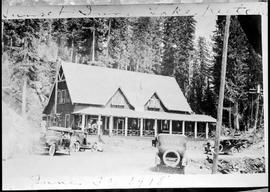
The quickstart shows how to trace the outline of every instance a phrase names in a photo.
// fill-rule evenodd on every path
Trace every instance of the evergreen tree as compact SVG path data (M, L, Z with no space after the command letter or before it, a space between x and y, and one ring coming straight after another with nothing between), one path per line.
M260 67L257 66L262 64L255 56L244 32L243 31L237 18L237 16L231 17L230 33L228 47L227 70L226 74L225 93L225 97L224 106L230 108L233 116L233 124L235 129L238 130L240 129L240 121L244 118L245 112L249 105L250 101L248 98L248 93L251 86L250 82L253 80L255 84L259 82L254 81L256 79L254 75L258 75L259 79L262 74L260 74ZM223 34L225 22L225 17L219 16L217 22L217 30L214 36L215 45L214 48L215 54L214 74L213 72L214 78L215 91L216 95L218 95L220 80L220 72L221 66L222 50ZM257 61L256 68L259 71L253 75L250 75L255 71L252 71L252 63L254 66L254 61Z
M210 53L209 48L206 41L204 37L199 37L197 41L196 49L194 53L193 63L192 67L191 82L189 89L188 99L192 109L197 113L204 113L208 114L213 115L212 110L214 106L213 105L213 95L211 87L212 75L211 77L212 63L212 59Z
M164 35L163 39L164 47L164 52L162 66L162 74L175 77L182 91L186 94L187 90L189 77L188 78L190 61L191 54L193 50L193 43L195 28L195 21L193 17L167 17L164 22Z

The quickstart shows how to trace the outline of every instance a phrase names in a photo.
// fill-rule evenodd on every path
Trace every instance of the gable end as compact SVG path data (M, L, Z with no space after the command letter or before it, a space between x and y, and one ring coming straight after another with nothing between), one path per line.
M159 111L166 112L167 110L162 102L156 93L155 92L147 102L144 107L144 110L149 111Z
M118 88L116 92L114 94L109 100L106 104L105 107L112 108L117 108L130 109L134 110L134 107L130 104L128 100L121 89L122 88Z

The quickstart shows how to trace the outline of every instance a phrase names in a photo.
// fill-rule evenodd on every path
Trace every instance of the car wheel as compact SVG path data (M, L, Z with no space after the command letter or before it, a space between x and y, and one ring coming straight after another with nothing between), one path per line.
M223 145L220 144L219 147L219 152L223 152Z
M80 145L78 141L74 143L73 142L71 149L72 152L78 152L80 149Z
M172 167L176 167L179 163L181 158L180 157L179 153L177 151L173 150L168 150L166 151L165 151L162 157L162 159L165 165Z
M57 145L54 144L50 145L49 151L49 155L51 156L55 156L54 155L56 151L56 146Z
M75 152L79 152L80 148L80 144L77 140L77 142L75 142Z

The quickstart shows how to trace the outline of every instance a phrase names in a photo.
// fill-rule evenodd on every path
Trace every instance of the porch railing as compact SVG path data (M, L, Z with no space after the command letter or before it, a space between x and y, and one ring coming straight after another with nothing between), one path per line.
M112 134L115 135L124 135L124 130L122 129L112 129Z
M146 136L154 136L154 130L143 130L143 135Z
M197 135L198 138L205 138L206 137L206 133L204 132L198 132Z
M87 131L89 135L97 135L97 129L88 129Z
M185 135L188 137L194 137L194 132L190 131L186 132L185 131Z
M140 134L140 130L136 130L128 129L127 134L129 136L139 136Z

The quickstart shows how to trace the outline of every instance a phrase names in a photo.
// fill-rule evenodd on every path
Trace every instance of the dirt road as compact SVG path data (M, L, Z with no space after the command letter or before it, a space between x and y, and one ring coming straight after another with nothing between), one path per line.
M21 178L29 178L37 176L48 177L64 177L68 176L77 177L104 176L114 176L137 175L169 175L173 173L166 171L157 172L155 168L155 158L156 148L151 146L151 138L144 138L132 137L128 138L120 137L104 137L105 145L104 152L93 152L88 150L83 152L72 153L70 156L65 154L58 154L51 157L46 154L42 155L38 154L16 157L2 162L3 168L3 185L9 186L13 185L15 180ZM202 147L203 142L197 141L199 142L188 142L188 151L187 151L190 161L189 165L185 169L186 174L204 174L211 173L211 170L205 168L198 163L206 159L206 155L203 154ZM226 158L233 158L233 156L223 156Z

